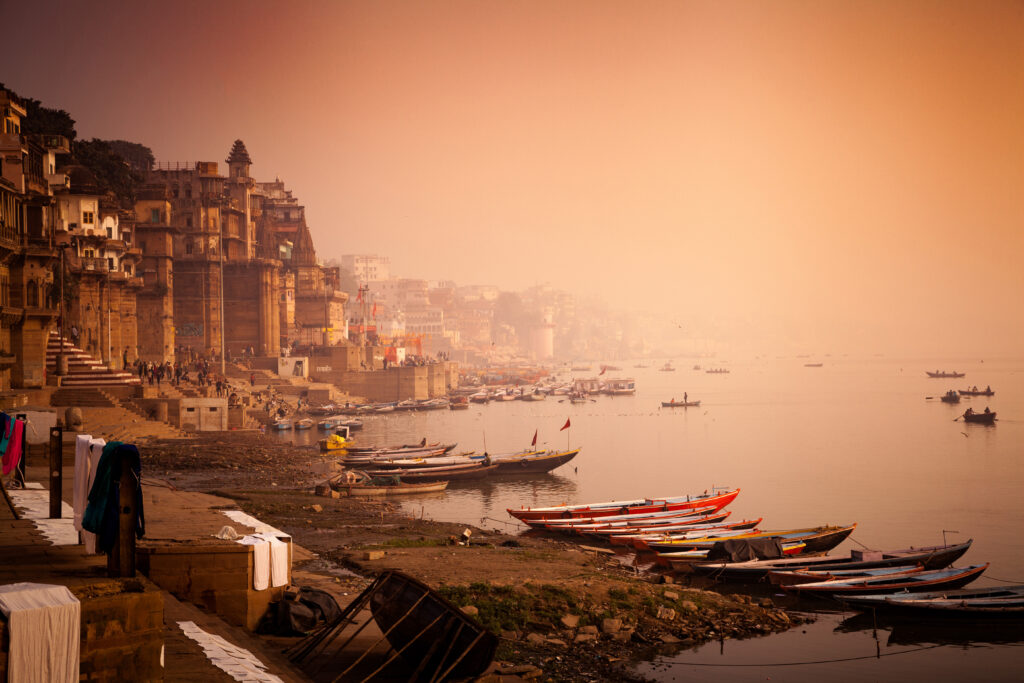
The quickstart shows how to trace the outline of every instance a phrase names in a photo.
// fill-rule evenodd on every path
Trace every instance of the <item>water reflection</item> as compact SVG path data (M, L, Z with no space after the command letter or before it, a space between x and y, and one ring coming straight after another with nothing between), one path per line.
M960 616L946 617L926 617L867 611L844 619L835 628L836 633L846 633L879 631L879 638L883 638L888 646L901 645L924 645L931 644L973 646L989 644L1007 645L1024 642L1024 625L1018 615L1017 619L973 618Z

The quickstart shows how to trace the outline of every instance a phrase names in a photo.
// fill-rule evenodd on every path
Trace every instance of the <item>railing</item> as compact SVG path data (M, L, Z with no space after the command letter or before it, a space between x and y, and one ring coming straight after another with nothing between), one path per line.
M104 258L95 258L83 257L81 260L81 265L82 271L95 272L108 272L109 268L108 261Z

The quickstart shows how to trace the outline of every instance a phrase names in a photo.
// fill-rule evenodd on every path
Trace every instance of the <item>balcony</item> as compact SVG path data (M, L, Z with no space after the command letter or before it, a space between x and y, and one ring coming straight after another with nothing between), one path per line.
M81 272L107 273L109 270L109 265L107 259L103 258L94 258L84 257L80 259L81 265Z
M43 135L43 146L56 153L68 153L70 150L70 144L67 138L62 135Z
M111 250L118 251L122 251L126 249L126 244L123 240L117 239L109 238L105 240L104 247Z
M70 183L69 176L65 173L55 173L51 174L46 174L46 180L51 190L61 188L66 188L70 187Z

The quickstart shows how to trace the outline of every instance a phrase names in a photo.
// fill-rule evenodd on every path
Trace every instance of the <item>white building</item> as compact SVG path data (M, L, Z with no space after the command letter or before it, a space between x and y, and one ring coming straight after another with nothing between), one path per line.
M353 275L357 282L363 283L390 279L390 258L374 255L341 255L341 266Z

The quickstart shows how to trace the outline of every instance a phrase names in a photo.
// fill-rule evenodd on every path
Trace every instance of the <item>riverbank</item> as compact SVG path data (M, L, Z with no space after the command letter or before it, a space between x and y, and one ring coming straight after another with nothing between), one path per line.
M720 594L661 582L665 578L637 571L604 549L590 548L547 537L512 535L467 524L439 522L419 517L391 501L315 496L312 489L337 467L312 447L287 445L258 433L178 440L156 440L140 444L145 473L178 488L215 494L233 499L244 511L292 535L295 542L320 556L302 569L334 578L342 567L367 580L387 568L414 575L478 617L490 630L501 635L497 671L553 680L634 679L627 669L630 663L712 640L750 637L788 629L802 619L776 607L770 600ZM349 579L353 592L361 582Z

